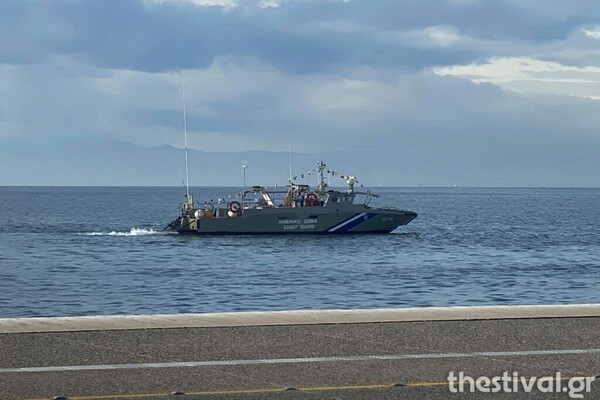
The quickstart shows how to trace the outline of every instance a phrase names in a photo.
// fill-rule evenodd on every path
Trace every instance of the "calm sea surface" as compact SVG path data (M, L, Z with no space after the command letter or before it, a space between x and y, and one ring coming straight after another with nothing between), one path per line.
M386 188L376 190L383 195L378 204L396 206L419 212L417 220L389 235L307 236L181 236L160 230L177 215L183 196L181 188L51 188L0 187L0 317L203 312L224 311L511 304L600 303L600 189L466 189ZM197 199L215 199L236 193L236 188L192 188Z

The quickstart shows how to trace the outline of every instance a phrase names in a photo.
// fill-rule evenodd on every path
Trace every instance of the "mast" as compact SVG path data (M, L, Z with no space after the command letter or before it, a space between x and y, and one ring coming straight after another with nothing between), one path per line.
M247 162L246 160L242 160L241 162L241 166L243 173L243 184L242 201L243 205L245 201L245 196L247 184L246 186L246 176Z
M326 186L327 186L324 181L324 176L323 172L326 166L326 164L322 161L317 162L318 168L318 189L319 193L324 191Z
M188 202L190 201L189 184L189 177L188 154L187 130L186 106L185 91L185 86L182 82L183 109L183 114L184 134L185 156L185 162L186 184L186 197Z

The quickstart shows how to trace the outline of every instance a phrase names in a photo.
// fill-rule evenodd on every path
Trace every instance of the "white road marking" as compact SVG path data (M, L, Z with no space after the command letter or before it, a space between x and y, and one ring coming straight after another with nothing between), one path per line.
M492 357L550 356L557 355L579 355L600 354L600 349L567 349L565 350L542 350L520 351L492 352L454 353L376 355L368 356L347 356L299 358L266 359L244 360L193 361L156 363L126 364L88 365L38 367L4 368L0 368L0 374L13 373L52 372L75 371L106 370L143 369L192 367L215 366L234 366L241 365L274 364L314 363L331 362L348 362L390 360L413 360L467 358Z

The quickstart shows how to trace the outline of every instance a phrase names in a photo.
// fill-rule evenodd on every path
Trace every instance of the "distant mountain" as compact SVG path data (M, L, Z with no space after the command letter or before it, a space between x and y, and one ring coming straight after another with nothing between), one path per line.
M298 181L313 184L317 177L307 173L315 169L317 160L324 160L331 169L342 175L355 175L366 187L391 186L598 186L600 182L596 173L600 168L600 159L591 151L576 158L553 159L549 161L536 154L510 152L512 159L493 149L486 152L469 152L461 156L450 151L442 152L406 144L384 152L362 151L330 151L311 154L293 153L293 173L298 177ZM145 148L128 143L102 140L73 140L41 145L33 143L0 141L0 185L149 186L179 186L185 174L183 150L168 146ZM195 186L242 186L241 160L247 160L247 185L265 185L286 184L289 172L287 152L254 151L234 153L221 153L190 150L190 185ZM334 176L331 184L341 186L345 182Z
M49 146L39 146L21 142L3 143L0 147L0 185L69 185L128 186L132 185L151 186L179 186L185 175L183 150L168 146L145 148L128 143L103 141L73 141L56 143ZM289 174L289 154L285 152L255 151L235 153L218 153L189 150L190 184L194 186L242 186L241 160L247 161L247 185L264 184L286 184ZM409 183L413 180L390 179L393 170L400 169L402 162L393 154L358 152L334 152L315 154L293 153L293 172L299 182L315 183L316 174L308 172L315 169L317 160L324 160L329 167L340 174L356 175L360 181L368 181L372 185ZM332 183L342 185L343 181L334 176Z

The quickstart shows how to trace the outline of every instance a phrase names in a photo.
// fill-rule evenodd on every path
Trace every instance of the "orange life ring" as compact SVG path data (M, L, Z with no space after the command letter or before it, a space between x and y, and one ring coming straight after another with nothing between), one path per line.
M236 201L233 201L228 204L228 210L236 214L239 214L241 210L241 206L240 202Z

